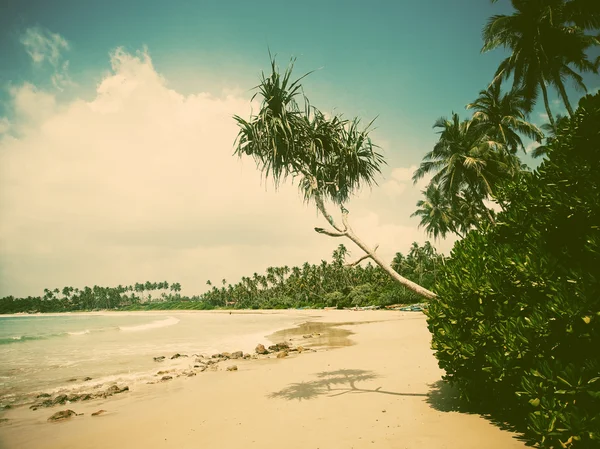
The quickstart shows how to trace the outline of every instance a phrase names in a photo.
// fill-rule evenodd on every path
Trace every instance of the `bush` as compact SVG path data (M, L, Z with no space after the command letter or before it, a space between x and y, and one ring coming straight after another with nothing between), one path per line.
M503 410L515 425L523 425L532 441L543 447L600 448L600 93L582 99L574 116L561 122L556 138L549 145L548 159L533 173L524 173L519 181L506 186L498 197L508 207L498 217L496 226L483 231L471 231L464 240L457 243L440 274L436 289L440 300L429 303L428 326L433 335L432 345L440 365L446 372L445 378L457 386L465 399L485 405L490 410Z

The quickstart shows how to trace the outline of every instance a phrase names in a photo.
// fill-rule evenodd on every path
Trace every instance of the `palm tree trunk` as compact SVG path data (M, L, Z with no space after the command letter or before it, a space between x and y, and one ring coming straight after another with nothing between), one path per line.
M574 112L569 101L566 91L562 82L561 81L558 85L559 91L562 99L568 112L571 117L574 115Z
M545 85L545 81L543 77L544 76L540 76L540 86L542 90L544 102L546 110L550 124L555 131L556 127L555 123L550 107L549 103L547 90Z

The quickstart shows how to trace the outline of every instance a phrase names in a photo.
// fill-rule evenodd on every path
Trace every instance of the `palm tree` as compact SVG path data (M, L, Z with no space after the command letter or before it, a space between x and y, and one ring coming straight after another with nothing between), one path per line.
M431 183L422 192L426 198L417 202L418 209L410 216L412 217L416 216L422 218L418 227L424 227L428 235L436 239L440 237L445 238L448 232L453 232L462 237L455 224L456 220L452 213L452 207L447 197L443 195L437 184Z
M566 118L558 113L556 117L555 127L548 123L544 124L541 128L545 132L546 136L546 140L545 144L537 147L531 151L531 157L537 158L544 155L548 152L549 148L549 144L556 138L557 131Z
M476 199L480 202L494 194L497 184L502 181L513 176L521 167L517 157L498 150L499 144L486 138L474 124L471 120L460 121L458 114L453 113L451 120L440 118L434 123L434 128L441 128L439 139L433 150L425 155L423 161L413 175L413 183L417 181L427 174L435 173L431 180L451 202L462 190L469 190Z
M544 135L539 128L526 120L526 110L527 103L522 88L514 87L502 96L501 91L501 83L497 81L484 90L480 91L479 96L473 103L468 104L465 108L475 110L472 119L481 133L486 135L492 140L499 143L510 153L515 154L519 148L525 150L520 134L540 143Z
M271 74L266 76L263 72L257 93L262 99L258 114L250 117L248 121L238 116L234 117L240 129L236 141L235 154L241 157L245 155L252 157L266 178L272 178L277 187L290 176L298 180L298 186L307 202L314 201L318 209L334 230L315 228L316 232L335 237L348 237L392 277L423 296L432 298L436 295L396 273L370 248L358 238L348 223L348 211L343 205L363 186L376 184L376 177L385 161L369 137L372 122L362 129L359 119L347 120L338 115L328 117L310 104L305 96L302 108L296 100L302 89L300 82L306 75L292 82L293 59L283 74L279 73L275 60L271 57ZM338 225L327 211L324 203L328 200L339 206L342 214L342 225Z
M511 55L501 62L495 74L493 82L513 76L513 86L521 86L526 100L527 111L531 110L541 89L548 118L552 126L556 125L550 108L546 85L551 84L556 87L571 116L572 110L565 91L564 80L569 77L581 88L585 90L581 75L574 70L597 72L598 66L587 59L586 50L592 46L600 44L598 38L584 34L583 29L593 27L598 18L591 8L585 19L585 7L578 7L585 2L572 0L566 3L562 0L510 0L516 12L511 15L496 15L490 18L483 31L484 44L481 52L486 52L499 47L503 47L511 51Z

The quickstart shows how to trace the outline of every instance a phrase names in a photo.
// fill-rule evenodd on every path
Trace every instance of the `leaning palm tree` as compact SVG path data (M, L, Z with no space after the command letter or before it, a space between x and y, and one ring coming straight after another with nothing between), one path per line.
M513 76L513 86L521 86L525 95L527 110L531 110L537 99L538 91L542 91L544 103L551 125L555 125L548 98L547 85L552 84L557 88L570 114L571 110L564 85L565 79L570 78L581 88L586 90L581 77L575 70L597 72L598 67L589 60L585 50L599 43L598 39L583 32L584 23L582 10L570 7L574 1L565 3L564 0L510 0L516 12L511 15L496 15L490 18L483 31L484 44L481 52L486 52L502 46L512 53L500 63L492 83ZM595 21L592 13L592 20L587 20L584 25L593 25Z
M277 187L289 177L296 179L306 202L314 202L317 208L329 223L332 229L314 228L317 232L334 237L347 237L360 247L366 254L385 270L397 281L423 296L431 298L435 297L434 293L399 275L356 235L348 223L348 211L344 206L355 192L363 186L376 184L376 177L385 161L377 146L370 140L371 123L361 128L359 119L348 120L339 115L328 117L312 105L304 95L302 105L297 100L303 90L300 83L304 76L292 81L293 59L283 74L279 73L275 60L271 57L271 74L262 74L257 94L261 97L260 110L248 120L234 116L240 129L236 142L235 154L241 157L245 155L252 157L266 178L271 178ZM326 200L340 207L342 223L338 224L326 209Z
M521 134L540 143L544 135L538 127L527 121L526 110L527 103L522 88L515 87L505 94L501 95L501 83L497 81L484 90L480 91L479 96L473 103L468 104L465 108L474 110L472 119L482 134L486 134L488 138L502 145L504 149L513 154L519 149L526 151L521 138Z

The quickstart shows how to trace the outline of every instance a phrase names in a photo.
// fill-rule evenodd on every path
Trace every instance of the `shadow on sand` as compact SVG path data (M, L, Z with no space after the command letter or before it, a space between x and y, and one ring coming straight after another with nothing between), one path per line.
M515 433L514 438L525 443L528 447L532 445L529 440L524 436L525 426L516 426L509 423L515 419L511 419L511 411L498 409L494 410L482 405L477 405L471 404L461 398L457 389L445 381L441 380L429 385L430 389L426 402L434 409L443 412L454 412L478 415L487 420L502 430L509 431Z
M282 390L269 394L269 398L275 399L296 400L300 401L314 399L320 397L333 397L348 394L381 394L410 397L423 397L432 408L441 412L453 412L479 415L501 429L515 433L514 438L527 443L527 439L523 435L523 429L507 424L508 419L507 412L490 412L481 407L477 407L461 399L458 391L447 382L441 380L429 385L429 391L425 393L417 393L399 392L384 390L380 387L372 389L366 388L361 388L360 383L377 379L382 377L372 371L357 369L339 369L315 374L315 380L291 384Z
M308 400L323 396L333 397L345 394L357 394L372 393L403 396L419 396L426 397L428 394L418 393L408 393L396 392L384 390L380 387L374 389L360 388L357 383L376 379L381 377L372 371L353 369L341 369L341 370L322 372L315 375L317 379L312 381L298 383L294 383L283 389L277 392L271 393L268 397L290 400Z

